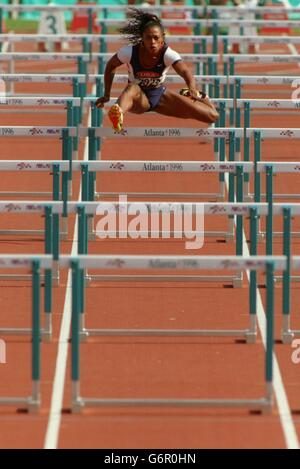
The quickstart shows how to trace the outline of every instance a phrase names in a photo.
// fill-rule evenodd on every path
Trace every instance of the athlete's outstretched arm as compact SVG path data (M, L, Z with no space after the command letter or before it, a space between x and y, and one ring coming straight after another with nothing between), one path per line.
M96 100L96 106L101 109L104 105L104 103L109 101L110 99L111 88L115 74L115 70L120 66L122 65L122 63L119 59L117 55L118 54L116 54L111 57L107 63L104 74L104 96L100 97Z

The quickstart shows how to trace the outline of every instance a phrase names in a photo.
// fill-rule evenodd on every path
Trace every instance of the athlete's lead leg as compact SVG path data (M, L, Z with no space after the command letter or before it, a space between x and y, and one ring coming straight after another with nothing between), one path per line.
M166 90L166 92L162 96L158 105L154 109L155 112L165 115L179 118L188 119L193 119L210 124L215 123L219 117L218 113L214 107L211 103L207 104L204 102L194 101L187 97L182 96L170 90Z
M147 111L150 106L147 98L140 88L137 84L128 84L119 97L116 104L111 107L108 113L108 116L113 125L114 130L118 132L122 131L123 125L123 114L128 111L135 113L140 114Z

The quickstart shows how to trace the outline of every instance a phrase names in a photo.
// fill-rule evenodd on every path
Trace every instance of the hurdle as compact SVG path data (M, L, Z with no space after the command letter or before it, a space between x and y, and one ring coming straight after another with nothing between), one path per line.
M46 194L52 196L52 200L58 201L61 195L64 201L67 201L68 197L68 180L71 166L69 161L61 160L6 160L0 160L0 171L14 171L19 172L23 171L44 172L49 172L52 177L52 192L47 193L45 192L17 192L13 191L7 192L1 191L0 195L7 197L16 195L21 197L32 196L41 196ZM29 234L40 234L40 231L30 231ZM6 232L1 231L1 234L11 234L12 231ZM61 182L62 189L60 193L60 180ZM26 232L21 232L22 234L26 234ZM20 232L16 232L16 234L20 234Z
M62 113L66 114L66 126L70 127L78 125L76 117L80 115L81 98L77 97L53 97L49 96L37 97L20 96L16 97L4 97L0 99L0 112L10 112L8 113L20 112L18 109L14 110L10 109L11 106L22 107L22 113L31 112L33 111L26 111L25 107L37 106L36 112L41 113ZM57 107L61 107L63 106L65 110L58 110ZM55 110L49 109L46 110L45 107L55 108Z
M284 54L235 54L229 53L225 54L219 53L181 53L180 55L182 59L189 63L198 64L200 63L207 64L208 70L207 75L216 75L218 63L223 67L224 75L231 75L235 74L235 65L238 63L256 64L261 63L299 63L300 59L298 55ZM113 54L109 53L90 53L91 60L98 60L98 74L103 74L105 65L108 59L112 57ZM58 56L64 54L52 54Z
M21 137L44 138L58 138L62 140L61 150L62 156L62 161L65 160L72 162L74 155L73 143L72 141L74 137L77 137L77 127L67 127L31 126L13 126L8 127L0 126L0 138L16 138ZM21 196L25 197L46 196L50 196L54 193L44 192L20 192L16 191L12 192L7 192L1 191L0 196ZM28 161L28 169L43 170L48 170L49 166L45 162L45 168L43 168L43 161L41 161L34 166L31 166L31 161ZM72 179L71 164L68 175L69 181L69 189L71 189L71 181ZM24 167L19 166L15 166L15 170L27 169ZM57 197L57 193L54 200L58 200ZM11 166L12 170L14 170L14 166ZM14 161L12 161L12 165L14 165Z
M13 97L17 97L18 95L15 91L14 83L19 83L39 83L64 84L68 84L72 85L72 97L83 97L82 87L86 82L86 75L82 74L51 74L53 75L45 74L22 74L24 73L16 74L11 73L7 74L0 73L0 80L4 81L8 87L7 94L8 96L13 95ZM34 94L30 93L30 97L35 96Z
M95 191L96 173L107 172L121 173L132 172L157 173L173 173L177 174L186 172L199 173L216 173L224 179L224 174L228 172L236 175L238 164L237 162L228 163L222 162L201 161L197 162L189 161L161 161L157 162L149 161L128 161L124 160L120 161L111 160L99 161L93 161L89 160L88 162L73 162L73 170L80 170L82 174L82 200L91 202L104 196L114 197L119 193L99 193ZM195 197L199 197L198 193L156 193L151 192L143 193L131 192L127 195L131 197L149 197L156 198L159 196L175 196L184 199ZM229 224L226 231L207 231L206 236L218 237L219 236L224 237L227 241L234 238L234 232L233 222L229 216ZM253 164L242 162L243 174L247 174L253 172ZM231 185L228 196L229 202L234 202L234 186ZM89 239L95 239L95 232L92 224L90 224L88 233ZM243 199L239 197L240 203Z
M206 203L195 203L189 204L178 202L166 202L162 203L150 202L144 202L144 206L151 215L160 213L181 215L185 213L195 214L199 213L216 216L225 215L237 216L236 243L236 256L243 256L243 217L250 217L250 236L251 254L257 255L257 219L262 216L269 216L269 204L229 203L220 203L216 204ZM213 281L232 282L234 287L241 287L243 279L242 271L238 271L231 275L194 275L171 274L151 275L137 274L131 275L118 273L109 275L89 274L85 269L81 274L82 295L81 300L80 332L83 339L91 335L103 335L103 329L86 329L84 320L85 306L84 286L88 286L90 281L124 281L155 282L159 281L176 282L209 282ZM75 206L79 217L78 228L78 254L88 254L87 225L88 216L98 214L100 209L109 213L122 213L122 217L136 207L140 207L139 203L118 202L108 203L83 202ZM256 336L256 290L257 286L256 277L252 275L250 283L250 307L249 328L241 330L201 330L201 336L243 336L249 344L255 342ZM122 335L141 335L141 330L122 330ZM139 231L139 237L149 236L153 239L153 233ZM120 239L128 238L128 233L121 232ZM179 236L173 231L172 236L183 239L182 230ZM240 185L242 187L242 171L239 171ZM156 231L155 238L164 232ZM182 335L183 331L176 331L177 335ZM105 231L106 237L112 234ZM102 232L97 231L100 238ZM281 206L277 211L280 213ZM157 330L157 334L162 333Z
M91 10L102 13L105 18L110 11L117 12L123 12L128 9L128 5L113 5L104 3L104 4L91 6L87 4L65 5L23 5L2 5L1 8L3 12L40 12L44 11L51 12L56 10L61 11L83 11L85 12ZM239 8L235 6L205 5L172 5L155 5L151 7L151 11L155 11L159 14L162 12L178 12L187 11L201 15L212 14L217 14L227 12L242 12ZM278 7L272 6L249 6L247 5L243 11L256 13L258 15L266 13L299 13L299 7L287 7L283 5Z
M205 76L195 75L196 84L204 90L208 87L208 94L213 99L220 99L223 94L222 100L232 99L236 102L242 98L243 87L247 85L272 85L286 86L287 90L276 89L276 93L283 93L290 92L291 88L296 77L294 76L277 76L263 75L259 76L249 75L251 76L230 74L222 75L211 74ZM104 76L102 74L98 75L90 75L88 78L88 82L96 84L96 96L102 96L104 92L103 81ZM174 75L167 75L166 79L166 83L182 84L182 81L181 77ZM116 75L114 78L114 84L127 83L128 81L128 75ZM230 115L230 125L233 125L237 119L233 108L229 111ZM256 90L257 94L262 91ZM98 123L98 126L101 122L101 118Z
M44 281L44 301L45 323L44 327L40 330L42 338L48 341L51 339L52 331L52 285L59 285L59 275L58 262L60 251L59 240L60 238L59 215L64 215L65 205L63 202L55 202L17 201L2 201L0 204L0 214L4 213L25 214L23 213L38 214L44 216L44 248L44 253L52 256L53 264L51 269L45 269L45 273L40 275L41 281ZM31 328L6 328L0 327L0 333L4 335L27 335L31 333ZM0 274L0 280L27 280L31 278L31 274ZM1 230L1 234L6 233L11 234L11 230L7 231ZM0 259L3 259L1 253Z
M277 139L300 139L300 132L298 128L285 129L275 128L256 129L244 128L245 135L244 144L244 160L248 161L250 158L249 141L249 137L253 136L254 140L254 153L253 160L256 165L261 161L262 151L262 142L272 138ZM260 183L260 173L257 173L256 178L257 192L256 201L260 201L261 199L266 197L266 194L261 194ZM281 194L279 195L273 194L273 198L278 198L287 199L294 198L298 199L297 194ZM297 172L296 168L297 164L292 162L290 168L291 172ZM244 197L248 200L253 198L253 194L249 194L248 190ZM284 164L283 166L279 166L276 168L281 168L285 173L286 169L288 173L288 166L285 168ZM262 168L265 166L259 166ZM292 168L295 166L295 169Z
M286 268L286 256L274 256L270 257L256 256L250 258L231 256L217 257L209 256L79 256L71 260L72 272L72 368L71 372L72 384L72 412L80 412L84 407L93 406L164 406L173 407L177 406L200 407L238 407L257 408L267 411L271 410L273 402L272 380L273 374L273 327L274 291L274 270L282 270ZM80 270L88 268L93 269L113 269L159 270L163 269L174 270L180 269L187 270L216 270L223 270L234 269L266 272L267 278L267 343L265 361L266 394L259 399L177 399L173 397L167 399L129 398L117 398L113 399L107 398L83 397L80 392L80 308L81 301ZM293 263L299 265L299 258L293 258ZM105 335L110 336L109 331L105 331ZM199 331L194 331L194 336L198 335ZM166 335L163 330L161 335Z
M17 396L13 397L0 396L0 405L24 405L28 408L30 412L38 412L41 403L40 388L41 351L40 340L41 333L40 320L40 310L41 294L40 290L41 278L41 270L49 271L52 267L52 256L14 255L1 254L0 258L0 265L1 269L25 269L30 271L31 275L32 303L31 311L32 321L32 325L31 332L32 336L31 349L32 361L31 370L32 392L29 397L21 397Z
M14 61L29 61L52 62L56 62L62 60L62 61L75 62L77 65L78 74L87 74L87 63L90 62L90 54L86 53L51 53L44 52L46 53L18 52L12 53L1 53L0 62L9 62L12 66Z
M299 44L300 41L299 36L259 36L229 35L223 36L213 28L212 36L202 35L167 35L167 42L173 44L188 42L193 44L195 53L200 52L207 53L207 46L211 44L213 53L223 52L228 53L229 47L233 44L240 43L238 44L248 45L253 43L258 44L268 44L272 45L283 44ZM124 37L117 34L70 34L0 34L0 45L7 41L11 46L11 52L14 52L14 43L47 42L53 43L58 42L75 42L81 44L82 52L92 54L92 46L95 42L99 48L99 52L107 52L107 43L115 43L124 42Z

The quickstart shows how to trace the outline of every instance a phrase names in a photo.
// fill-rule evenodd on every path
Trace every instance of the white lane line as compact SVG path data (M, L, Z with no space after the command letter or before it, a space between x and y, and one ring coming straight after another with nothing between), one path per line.
M300 447L289 404L283 381L283 380L279 365L275 352L273 352L273 387L275 396L277 403L280 420L282 428L287 449L299 449ZM266 350L266 315L259 289L257 288L256 292L257 294L257 321L263 344ZM248 257L250 254L244 230L243 231L243 256ZM229 183L229 178L228 174L225 174L225 181L228 191ZM248 282L250 282L250 275L249 271L246 271Z
M66 375L66 371L68 352L71 321L71 297L72 273L69 269L68 274L65 298L59 339L54 381L53 385L51 403L47 427L44 445L44 449L57 449L60 426L64 393L64 388ZM78 218L76 214L71 254L75 256L77 252L77 234ZM84 161L88 161L88 141L86 138L84 149ZM91 126L91 113L89 109L88 120L88 126ZM81 200L81 185L80 185L78 202ZM94 85L92 92L93 96L96 90Z

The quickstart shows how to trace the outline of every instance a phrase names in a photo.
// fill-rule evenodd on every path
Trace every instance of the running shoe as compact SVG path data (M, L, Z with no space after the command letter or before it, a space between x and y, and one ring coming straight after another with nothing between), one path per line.
M190 92L188 88L182 88L179 92L179 94L186 97L190 97ZM197 95L199 100L200 100L206 97L206 94L200 91L198 91L198 95ZM195 98L190 98L193 99Z
M122 110L118 104L114 104L110 109L108 113L108 116L112 124L114 130L118 132L121 132L123 127L123 114Z

